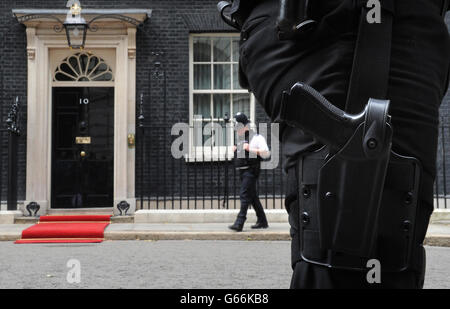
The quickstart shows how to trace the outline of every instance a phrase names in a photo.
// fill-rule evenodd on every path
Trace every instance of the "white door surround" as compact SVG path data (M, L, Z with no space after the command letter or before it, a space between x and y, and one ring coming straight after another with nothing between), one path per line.
M52 97L52 86L100 86L105 83L115 87L114 116L114 202L111 209L121 201L127 201L130 205L129 214L134 212L136 208L135 189L135 148L128 148L128 134L135 134L136 68L136 27L118 20L109 19L103 22L96 22L97 32L88 32L84 52L90 52L103 58L112 67L114 74L114 82L60 82L54 83L53 78L57 66L65 57L78 52L68 48L64 30L59 33L54 31L55 22L51 19L24 21L26 26L28 65L27 121L26 194L23 208L31 202L37 202L41 208L38 214L44 215L49 213L50 208L55 209L58 205L50 205L51 201ZM143 21L150 15L150 10L126 10L125 15ZM92 18L99 16L92 9L90 14L85 17L88 22ZM14 14L18 17L32 13L13 10ZM56 10L48 10L49 14L54 14ZM107 10L102 10L102 14L108 14ZM60 19L64 20L64 16L60 15ZM120 13L115 9L116 14Z

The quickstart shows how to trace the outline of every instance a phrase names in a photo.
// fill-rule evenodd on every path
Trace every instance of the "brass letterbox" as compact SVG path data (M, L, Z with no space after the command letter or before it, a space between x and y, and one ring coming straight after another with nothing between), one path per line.
M76 144L81 145L87 145L91 144L91 137L76 137Z

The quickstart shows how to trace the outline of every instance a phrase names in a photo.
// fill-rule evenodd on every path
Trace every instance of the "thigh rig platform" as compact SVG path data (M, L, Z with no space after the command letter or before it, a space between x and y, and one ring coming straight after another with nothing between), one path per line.
M411 265L410 257L413 244L421 170L420 162L414 158L404 157L391 150L393 132L388 113L389 101L370 99L364 111L357 115L350 115L334 106L316 91L307 85L296 83L289 93L284 93L281 113L283 121L310 133L326 145L320 150L302 157L297 165L298 195L300 214L300 248L302 258L308 262L341 269L367 270L367 262L371 259L379 259L384 271L403 271Z

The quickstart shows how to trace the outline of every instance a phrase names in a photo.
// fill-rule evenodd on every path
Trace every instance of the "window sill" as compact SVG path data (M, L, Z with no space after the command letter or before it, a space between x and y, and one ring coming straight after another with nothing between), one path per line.
M216 148L212 149L202 149L200 146L198 150L193 150L188 154L184 156L186 163L197 163L220 162L226 162L232 161L234 157L234 153L231 146L228 150L224 147Z

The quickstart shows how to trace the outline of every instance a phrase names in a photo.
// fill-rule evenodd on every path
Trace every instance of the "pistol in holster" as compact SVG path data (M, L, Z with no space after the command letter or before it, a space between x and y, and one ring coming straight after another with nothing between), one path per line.
M370 99L364 111L356 115L348 114L327 101L323 96L308 85L296 83L290 91L283 94L281 117L287 124L299 128L311 134L324 144L322 148L301 158L297 164L298 197L300 213L300 244L301 256L305 261L334 268L361 270L367 270L367 262L372 259L379 259L384 271L403 271L411 265L411 254L414 238L414 231L418 202L419 184L422 171L420 162L416 158L402 156L392 151L392 140L393 130L389 113L389 100Z

